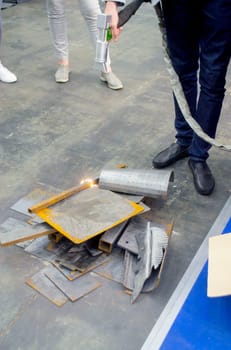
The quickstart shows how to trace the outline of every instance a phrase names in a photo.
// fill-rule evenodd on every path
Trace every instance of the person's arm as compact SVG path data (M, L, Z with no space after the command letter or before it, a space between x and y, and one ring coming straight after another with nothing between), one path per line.
M106 4L105 9L105 13L112 16L111 22L110 24L113 40L118 40L118 38L121 30L122 29L117 27L119 18L118 17L118 6L122 6L125 5L125 1L121 0L117 1L104 0L104 1Z

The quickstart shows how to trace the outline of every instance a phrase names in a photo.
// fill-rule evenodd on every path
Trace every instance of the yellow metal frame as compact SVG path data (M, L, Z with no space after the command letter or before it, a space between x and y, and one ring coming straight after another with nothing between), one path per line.
M140 214L144 209L142 206L131 201L128 201L133 208L134 209L132 213L124 217L120 220L116 221L113 225L108 226L101 230L94 233L95 234L90 234L81 239L74 237L68 232L64 230L61 226L57 224L53 218L53 213L52 209L48 208L45 208L38 211L36 211L36 214L51 226L61 233L67 238L73 242L77 244L84 242L114 227L136 215Z

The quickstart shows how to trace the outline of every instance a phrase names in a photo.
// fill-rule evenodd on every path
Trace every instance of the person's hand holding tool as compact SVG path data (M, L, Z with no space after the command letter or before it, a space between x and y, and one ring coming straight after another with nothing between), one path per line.
M117 3L112 1L107 1L105 8L105 14L110 15L111 15L111 19L110 26L112 35L112 39L115 41L117 41L120 33L122 29L122 27L120 27L118 28L119 17L118 16Z

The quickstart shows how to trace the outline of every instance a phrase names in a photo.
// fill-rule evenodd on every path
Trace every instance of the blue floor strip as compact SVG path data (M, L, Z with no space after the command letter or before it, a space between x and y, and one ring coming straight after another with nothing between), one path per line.
M141 349L142 350L226 350L231 349L231 296L216 298L207 298L207 291L208 253L208 243L210 237L223 233L223 234L231 232L231 196L230 196L215 221L178 285L149 334ZM231 266L227 266L223 268L228 268L231 274Z
M190 293L163 343L160 350L175 350L179 349L186 350L220 350L231 349L231 296L226 297L212 298L207 298L207 277L208 263L206 263ZM224 233L231 232L231 217L223 232ZM229 268L231 274L231 266L227 267L223 268Z

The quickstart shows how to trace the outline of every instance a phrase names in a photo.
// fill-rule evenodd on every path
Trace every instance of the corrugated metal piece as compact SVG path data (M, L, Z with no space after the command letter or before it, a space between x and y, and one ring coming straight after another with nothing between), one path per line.
M103 170L100 175L99 180L99 187L105 189L120 192L142 195L149 197L166 197L169 184L169 181L173 180L173 170L162 170L148 169L142 170L132 169L115 169L111 170Z
M157 269L161 262L163 258L163 253L166 248L168 244L168 236L163 228L152 227L151 229L152 239L152 249L151 262L151 266L155 269Z
M139 261L137 257L137 256L126 250L125 249L124 268L123 282L122 283L127 289L132 290L134 289L134 280L136 275L139 270ZM166 247L162 259L161 263L157 269L152 269L150 277L145 281L142 289L142 293L153 291L159 284L162 270L163 268L166 257L167 249L167 245ZM169 224L167 225L162 225L156 228L165 230L169 242L170 235L171 236L173 224Z
M151 275L145 282L143 287L142 292L148 292L152 291L156 288L157 288L160 282L160 280L164 265L166 259L169 242L169 241L171 237L173 226L173 224L169 224L167 225L166 226L166 232L168 236L168 242L166 247L164 251L163 257L161 263L157 269L152 269L152 271Z

